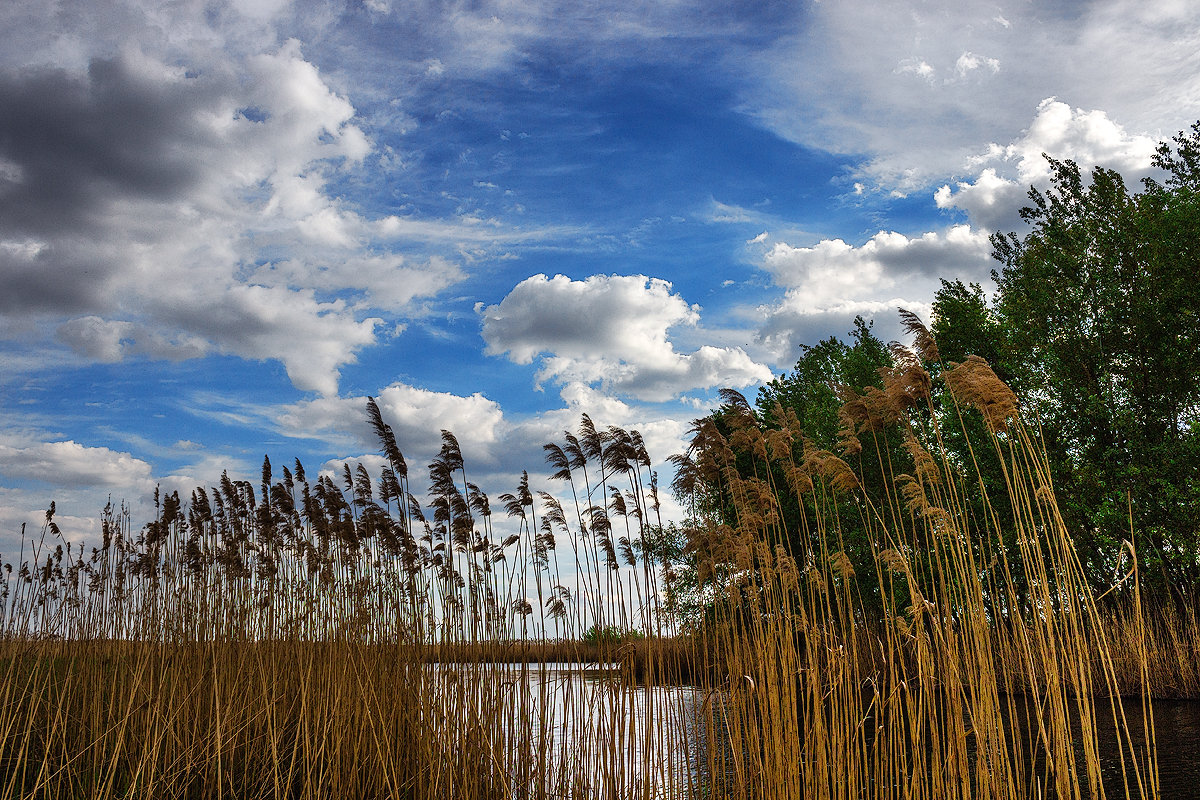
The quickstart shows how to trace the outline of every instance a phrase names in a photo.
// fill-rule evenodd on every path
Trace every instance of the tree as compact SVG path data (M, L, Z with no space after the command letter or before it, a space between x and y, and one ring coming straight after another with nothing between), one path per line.
M1002 379L1008 380L1001 326L981 285L977 283L965 284L960 280L950 281L943 279L932 305L932 322L931 329L941 360L945 362L962 363L970 354L985 358Z
M1095 582L1110 585L1131 522L1146 581L1161 587L1196 588L1200 583L1200 559L1196 512L1200 505L1200 261L1200 125L1159 147L1153 164L1166 172L1166 183L1146 180L1141 192L1130 193L1118 172L1097 167L1088 182L1075 162L1049 159L1052 173L1050 190L1030 189L1031 205L1020 212L1032 228L1023 238L1015 233L993 235L994 256L1004 265L993 276L999 288L991 310L996 324L980 322L979 292L962 292L962 285L945 284L938 300L948 316L934 324L940 338L991 350L1001 371L1036 413L1043 430L1064 514L1077 534L1076 543Z
M872 324L857 315L847 342L832 336L812 346L802 345L802 351L793 371L774 379L760 389L755 404L760 417L769 424L779 425L774 415L776 404L795 412L807 437L819 447L832 450L837 446L840 423L838 415L841 404L837 387L848 387L858 392L868 386L881 386L882 382L879 370L893 367L893 359L886 345L871 332Z
M888 495L894 493L889 466L904 460L902 434L894 427L877 430L860 438L850 435L854 446L847 446L847 423L841 413L845 399L868 390L883 390L885 373L897 366L891 349L871 332L872 324L858 315L845 340L831 337L812 346L804 346L792 372L779 376L760 389L756 399L756 414L765 430L789 428L786 420L777 418L779 411L796 419L804 440L793 441L794 461L804 461L804 450L836 453L846 461L858 479L865 495L876 508L890 508ZM834 508L817 502L812 496L799 497L793 492L780 492L782 527L788 532L790 552L799 555L843 551L856 572L869 575L874 566L874 544L862 522L861 511L852 499L842 498L849 506ZM741 452L738 463L743 475L751 474L752 454ZM811 523L817 515L837 515L839 519L824 528ZM784 487L789 484L776 465L770 479L774 486ZM818 532L823 529L831 540L820 542Z

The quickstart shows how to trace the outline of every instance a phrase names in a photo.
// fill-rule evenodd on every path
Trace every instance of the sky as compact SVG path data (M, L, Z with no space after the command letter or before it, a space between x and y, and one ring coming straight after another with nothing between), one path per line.
M883 340L899 337L898 307L926 317L940 278L990 283L992 231L1024 231L1018 212L1030 185L1046 185L1046 155L1119 169L1131 183L1148 174L1154 146L1200 119L1200 8L1186 0L821 2L302 0L14 0L0 5L0 552L18 548L22 522L33 534L52 499L67 537L93 536L103 503L127 501L142 524L156 486L183 494L229 475L256 481L265 455L278 467L300 459L310 473L352 462L381 463L365 417L366 397L375 396L410 463L423 466L436 454L441 428L459 436L470 477L492 493L514 490L522 469L543 474L542 446L589 414L598 424L640 429L656 463L683 449L688 426L728 386L747 394L794 364L803 345L846 334L861 314Z

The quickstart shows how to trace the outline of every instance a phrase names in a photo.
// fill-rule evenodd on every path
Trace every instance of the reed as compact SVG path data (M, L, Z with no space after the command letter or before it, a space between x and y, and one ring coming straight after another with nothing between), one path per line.
M676 458L676 493L694 512L682 527L683 549L666 547L651 461L638 433L583 423L546 448L554 482L538 491L525 474L500 501L502 520L468 474L457 439L447 431L420 501L398 444L373 401L367 409L388 465L374 477L361 466L310 481L299 462L277 479L266 461L259 488L224 476L216 487L159 497L157 518L135 531L127 510L108 506L95 549L67 546L49 512L41 536L5 573L0 638L0 798L354 798L747 797L762 798L1105 797L1102 767L1119 764L1123 795L1157 796L1152 724L1138 739L1115 698L1124 691L1146 698L1139 712L1151 721L1150 694L1195 691L1196 615L1150 619L1131 579L1124 606L1103 609L1086 582L1057 508L1040 444L1020 417L1015 396L977 359L949 369L944 379L956 416L978 415L987 424L974 446L1003 465L1003 486L990 486L943 445L952 417L930 412L931 379L914 357L889 376L884 389L845 395L843 457L870 438L900 437L906 461L878 465L889 486L882 498L868 494L845 458L813 447L785 408L769 428L732 394L722 414L697 422L689 451ZM1101 753L1097 731L1105 715L1115 719L1120 752ZM693 601L687 610L674 601L683 586ZM587 633L638 631L625 639Z

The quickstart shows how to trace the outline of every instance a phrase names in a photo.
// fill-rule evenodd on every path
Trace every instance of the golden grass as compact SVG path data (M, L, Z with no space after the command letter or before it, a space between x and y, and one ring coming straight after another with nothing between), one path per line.
M228 480L189 501L164 496L157 520L135 533L125 513L109 508L99 549L51 551L57 530L51 517L32 557L7 574L0 645L0 798L545 798L556 797L951 798L1102 797L1104 760L1120 762L1124 797L1157 796L1153 740L1132 737L1116 695L1139 693L1149 722L1149 695L1196 692L1196 615L1148 618L1131 580L1129 605L1119 612L1097 607L1058 513L1041 449L1020 419L1015 397L978 361L946 376L955 400L983 413L990 447L1005 467L1005 486L991 495L943 450L937 423L912 424L931 382L912 362L891 376L885 390L846 398L846 447L885 430L903 430L909 463L888 467L895 486L882 506L869 500L845 460L809 446L795 426L765 431L746 407L727 415L728 436L703 420L679 470L698 492L719 492L726 513L692 520L688 542L709 612L682 629L663 603L668 570L649 545L658 522L655 480L637 434L585 423L548 451L560 494L536 493L525 478L502 500L511 532L498 532L486 497L471 483L452 435L431 467L428 509L413 499L403 458L373 403L370 412L390 465L374 482L364 469L308 483L299 464L276 483L265 466L262 491ZM868 534L870 571L849 557L841 531L849 519ZM645 638L588 646L579 640L591 625L641 630ZM1009 509L1015 530L970 517L968 496ZM1097 731L1104 715L1115 716L1120 752L1100 753ZM1017 549L977 547L979 527L993 540L1015 541ZM804 509L797 531L786 529L785 504Z

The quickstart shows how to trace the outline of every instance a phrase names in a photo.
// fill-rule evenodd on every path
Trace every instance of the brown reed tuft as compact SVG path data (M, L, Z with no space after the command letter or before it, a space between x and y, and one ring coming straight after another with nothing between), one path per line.
M1044 471L1039 442L1018 418L1016 398L978 358L947 370L945 383L959 403L981 410L990 436L977 447L1000 454L1004 485L985 486L973 465L946 453L941 427L955 420L928 415L929 378L921 364L939 360L927 330L912 328L918 352L884 377L884 388L842 393L842 457L812 446L789 409L776 409L777 428L766 428L741 395L724 393L721 418L696 421L687 452L676 457L673 490L691 516L681 527L662 524L650 456L637 432L599 426L588 416L546 449L552 481L542 488L525 473L495 507L472 479L459 439L445 431L425 489L417 489L394 435L372 400L367 410L387 465L377 475L358 464L311 480L298 462L278 479L265 459L259 487L223 475L219 485L160 495L155 519L136 530L126 509L109 506L102 516L102 539L92 551L65 542L50 510L41 537L0 574L0 800L7 798L709 798L1000 798L1103 796L1098 728L1107 715L1117 732L1123 795L1154 798L1157 785L1153 738L1139 739L1110 696L1200 693L1200 627L1191 607L1147 614L1132 576L1125 605L1102 607L1084 577ZM886 491L865 492L861 436L890 435L902 443L894 464L879 458Z

